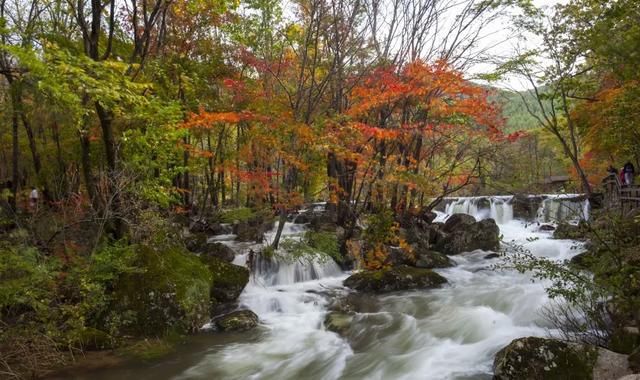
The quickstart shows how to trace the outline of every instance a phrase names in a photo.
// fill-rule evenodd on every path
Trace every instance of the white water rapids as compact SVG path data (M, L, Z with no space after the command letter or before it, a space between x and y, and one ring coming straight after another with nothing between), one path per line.
M343 272L332 261L310 265L281 263L276 266L261 265L240 297L240 306L253 310L260 318L260 327L256 330L234 335L223 342L207 347L196 355L185 355L175 360L182 363L119 373L129 378L212 379L491 379L493 358L496 352L516 338L526 336L544 336L550 333L540 312L549 301L542 284L532 283L529 277L512 271L491 270L491 266L500 262L501 258L485 259L487 252L478 251L451 257L458 266L437 271L450 282L441 289L408 291L377 296L360 294L351 297L356 313L347 332L342 336L327 330L323 324L331 298L350 292L341 286L348 273ZM478 219L493 217L498 222L503 238L503 248L516 243L536 255L562 260L568 259L579 252L574 241L551 239L551 232L538 232L538 224L514 219L509 197L491 197L488 204L480 204L479 198L460 198L447 205L446 212L467 212ZM560 216L562 207L556 207L552 200L540 206L539 215L544 221ZM284 231L286 237L300 235L305 227L287 223ZM240 254L234 262L244 264L245 256ZM224 243L243 249L230 240ZM581 210L588 211L588 206L581 204ZM442 220L448 216L444 213L438 216Z

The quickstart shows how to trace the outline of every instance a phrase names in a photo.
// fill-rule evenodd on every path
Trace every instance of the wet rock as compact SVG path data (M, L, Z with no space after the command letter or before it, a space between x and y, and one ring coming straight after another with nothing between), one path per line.
M185 237L184 240L185 247L191 252L198 253L205 251L205 247L207 244L208 236L204 233L192 233L188 235L190 236Z
M418 214L418 218L425 222L425 223L430 224L436 219L437 215L436 213L430 210L423 210Z
M454 214L449 217L444 223L443 230L445 233L449 233L463 229L476 223L476 219L472 216L467 214L463 214L459 213L460 214Z
M364 271L353 274L344 281L344 285L350 288L360 291L378 293L424 288L437 288L446 283L446 279L438 274L428 269L410 267L405 265L373 271Z
M544 198L539 196L533 197L521 194L517 194L512 198L511 203L513 209L513 213L514 217L520 219L530 221L534 220L537 216L537 212L544 199Z
M451 223L448 227L445 222L444 230L447 234L435 245L435 249L447 255L453 255L476 250L495 251L499 249L500 241L500 231L497 225L493 219L486 219L479 222L471 222L471 219L458 217L455 222ZM452 217L458 215L462 214L454 214Z
M485 254L484 259L493 259L498 258L501 256L497 253L494 253L486 255Z
M638 347L627 357L629 368L635 373L639 373L640 371L640 347Z
M213 235L223 235L232 234L233 231L232 226L227 224L214 223L209 226L209 232Z
M340 335L344 335L349 329L353 320L353 315L347 313L339 312L329 312L326 316L324 321L324 325L327 330L332 331Z
M538 230L541 231L554 231L556 229L553 225L547 224L543 224L539 226Z
M247 331L257 326L259 321L258 316L250 310L238 310L225 315L215 320L214 323L217 328L222 331Z
M305 213L298 214L295 218L293 222L295 224L305 224L310 223L313 217L313 213L311 212L303 212Z
M209 257L214 257L218 258L227 262L232 262L235 257L235 251L231 248L224 244L217 242L213 243L209 243L204 246L202 254Z
M433 269L434 268L444 268L451 267L455 265L447 256L439 252L435 251L416 251L416 259L415 266L419 268Z
M593 346L581 344L569 343L557 340L533 337L518 338L497 353L494 362L494 380L514 380L518 379L539 380L591 379L608 380L613 380L630 373L626 360L626 356Z
M393 266L402 265L413 265L414 263L413 256L414 255L399 247L388 246L390 247L386 247L387 253L388 251L387 262L388 264Z
M575 225L567 223L562 223L558 225L553 234L553 238L556 239L584 240L588 231L586 224Z
M237 299L249 280L249 272L247 268L232 264L213 256L201 256L200 258L203 263L205 263L211 272L212 278L210 289L210 294L217 302L231 302Z

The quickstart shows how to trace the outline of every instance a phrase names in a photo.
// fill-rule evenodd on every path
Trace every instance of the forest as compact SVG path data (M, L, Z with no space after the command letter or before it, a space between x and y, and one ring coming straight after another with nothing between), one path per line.
M447 220L442 233L434 230L436 211L455 197L513 196L517 200L529 194L574 193L595 203L610 165L619 170L626 161L640 166L640 4L634 0L571 0L543 6L527 0L132 0L0 0L0 254L0 378L42 378L74 366L91 352L115 352L116 356L150 361L172 352L210 320L222 331L250 322L223 318L244 303L242 296L261 271L278 271L277 261L288 255L308 270L321 255L358 278L345 281L345 286L364 291L380 291L365 278L429 259L451 262L445 256L473 250L498 251L500 231L462 218L456 222L474 233L471 246L459 246L454 223ZM255 371L219 378L296 378L299 374ZM536 260L515 266L523 272L543 268L545 279L564 273ZM231 235L251 249L211 242L212 237ZM310 227L296 239L290 236L293 220ZM626 280L606 275L609 294ZM612 226L596 222L587 235L603 237L598 229ZM611 235L636 228L631 218ZM432 264L426 282L438 282L437 274ZM622 239L624 253L640 246ZM636 302L636 296L624 293L625 302ZM304 212L322 205L322 213ZM498 52L494 45L513 47ZM341 378L336 373L317 378Z

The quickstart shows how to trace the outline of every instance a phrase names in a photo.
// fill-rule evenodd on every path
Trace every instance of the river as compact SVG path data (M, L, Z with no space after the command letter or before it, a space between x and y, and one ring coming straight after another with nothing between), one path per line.
M75 375L75 379L111 380L116 379L355 379L491 379L493 358L496 352L515 338L526 336L545 336L553 333L541 314L542 308L549 303L543 284L533 283L528 275L493 268L502 258L485 259L489 252L478 251L452 257L456 267L438 270L450 283L441 289L393 293L381 296L361 295L348 297L356 313L348 330L342 336L327 330L322 325L331 300L347 296L349 291L341 286L348 275L332 262L309 265L281 263L276 270L266 266L257 271L240 297L240 304L259 314L261 324L256 330L233 334L205 332L191 338L173 354L158 362L132 363L102 371ZM509 197L491 197L482 204L479 198L459 198L448 202L438 218L443 220L452 212L467 212L478 219L492 217L497 221L503 236L503 248L507 253L515 246L523 247L535 255L565 261L581 251L579 243L567 240L552 240L550 232L539 231L539 224L514 219ZM589 216L587 203L563 201L563 197L552 197L543 203L538 213L539 222L568 217L566 209ZM296 236L304 232L304 226L286 223L285 235ZM225 244L244 249L227 237L221 237ZM235 263L243 264L245 257L239 254Z

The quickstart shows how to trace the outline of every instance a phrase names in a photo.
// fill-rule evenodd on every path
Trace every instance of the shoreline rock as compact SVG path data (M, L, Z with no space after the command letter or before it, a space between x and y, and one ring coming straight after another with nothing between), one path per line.
M376 293L381 293L405 290L437 288L448 282L445 278L430 269L415 268L404 265L373 271L364 271L353 274L344 281L344 285L357 291Z

